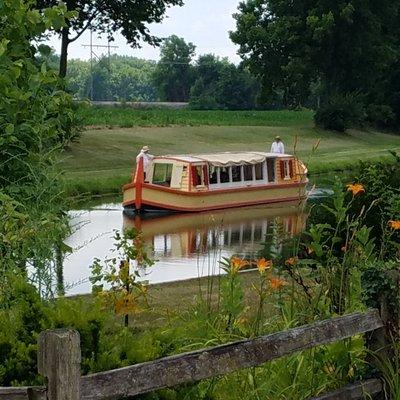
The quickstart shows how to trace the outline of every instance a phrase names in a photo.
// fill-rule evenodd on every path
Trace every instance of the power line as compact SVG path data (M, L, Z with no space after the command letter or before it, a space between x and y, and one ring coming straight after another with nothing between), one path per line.
M109 40L107 45L93 44L93 40L92 38L93 32L91 27L90 30L90 44L82 45L84 48L89 47L90 49L90 70L91 78L90 97L93 102L94 85L93 76L93 56L99 61L100 61L100 57L93 51L93 48L107 48L108 50L108 68L109 74L110 76L111 64L111 49L116 49L120 46L115 46L110 45L110 41Z

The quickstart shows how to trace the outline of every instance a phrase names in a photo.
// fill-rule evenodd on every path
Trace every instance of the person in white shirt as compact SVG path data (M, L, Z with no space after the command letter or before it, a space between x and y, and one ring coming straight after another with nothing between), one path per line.
M283 153L285 153L284 146L284 145L280 137L281 136L276 136L275 140L272 144L271 149L271 153L285 154Z
M154 157L153 155L149 154L149 147L147 146L143 146L140 152L136 158L136 164L138 165L140 158L143 158L143 163L144 175L145 181L146 179L147 173L152 162Z

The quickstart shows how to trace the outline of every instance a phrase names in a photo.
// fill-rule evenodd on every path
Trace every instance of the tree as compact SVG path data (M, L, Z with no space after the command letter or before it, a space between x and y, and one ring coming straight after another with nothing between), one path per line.
M54 166L54 156L63 144L68 142L74 120L71 96L59 89L59 77L54 71L48 68L45 60L39 63L37 42L42 38L47 29L60 29L71 15L62 4L43 11L43 15L33 8L33 2L29 0L0 1L0 14L2 18L0 29L0 197L1 220L0 225L0 288L1 308L9 306L5 300L15 301L11 287L16 278L27 279L34 280L43 291L52 292L51 280L53 275L55 247L60 247L64 238L68 231L65 208L65 197L62 193L58 172ZM41 45L41 57L46 58L50 53L50 48Z
M167 7L177 5L182 6L183 0L123 0L119 1L115 0L64 0L68 11L77 11L77 17L69 22L58 31L61 37L60 77L65 77L67 72L67 57L69 44L76 40L90 27L94 31L107 34L111 41L115 32L119 30L133 47L140 47L140 41L146 42L152 45L159 45L160 39L150 34L147 24L162 22L161 21L166 11ZM58 4L59 0L37 0L37 6L40 9L51 7ZM73 31L75 35L71 37Z
M309 65L309 61L303 51L307 40L304 20L307 15L307 8L304 2L298 1L292 4L281 0L249 0L239 4L239 13L233 15L237 22L237 30L230 33L231 39L240 46L239 53L254 74L258 76L262 86L260 102L266 104L280 103L285 107L294 107L305 100L308 96L308 85L314 71Z
M311 86L319 84L322 103L328 103L332 96L345 96L350 93L363 95L367 105L377 101L381 104L387 103L391 80L399 54L399 30L398 23L400 0L383 0L378 4L372 0L333 1L313 0L290 2L283 0L248 0L239 4L239 12L234 16L237 23L236 31L231 33L231 39L240 46L239 51L244 61L261 80L264 103L282 100L283 106L290 107L303 105L309 96Z
M74 97L79 99L83 99L87 98L90 92L89 79L90 81L90 61L86 61L77 59L70 60L68 65L67 80L67 89Z
M250 109L255 107L255 99L258 92L258 85L256 81L247 70L236 66L225 59L221 59L211 54L199 56L195 66L195 82L191 89L190 96L190 104L192 108L205 109L229 109L233 110L244 109Z
M91 98L96 101L107 100L111 100L110 83L110 74L111 74L108 57L103 57L94 66L91 75L87 76L86 87L86 93L91 93ZM91 84L93 84L93 93L91 90Z
M114 55L109 58L105 56L97 62L93 67L93 95L95 100L144 101L156 101L156 89L153 82L153 75L156 65L155 61L139 59L134 57ZM76 98L81 99L87 98L91 89L90 61L72 59L69 63L67 78L67 88Z
M180 102L187 101L189 97L190 88L193 82L193 68L191 64L195 50L195 46L191 43L186 43L184 39L173 35L164 40L161 50L161 57L154 73L154 81L159 93L160 99L165 101Z
M26 180L30 179L27 166L29 162L36 163L42 162L46 164L45 154L58 145L65 143L71 133L70 128L74 118L71 108L71 97L66 93L59 90L59 78L52 70L48 69L46 63L39 64L35 56L39 51L31 42L40 39L44 33L46 27L54 27L58 28L64 24L64 18L72 15L62 6L46 10L45 15L41 16L37 10L33 10L31 1L17 0L13 2L0 2L0 15L7 16L0 26L0 85L0 127L1 136L0 141L0 189L15 182L21 184ZM50 48L41 45L41 54L50 54Z
M110 92L114 100L139 101L156 101L156 89L153 80L153 76L156 66L156 62L154 61L139 59L134 57L118 56L113 56L110 61L111 74L110 77Z

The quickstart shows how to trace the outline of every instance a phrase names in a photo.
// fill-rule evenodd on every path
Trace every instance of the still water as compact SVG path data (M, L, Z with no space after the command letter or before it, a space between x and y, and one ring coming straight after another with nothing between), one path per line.
M85 210L75 210L70 212L74 231L66 242L74 251L64 259L64 282L67 295L86 293L91 292L90 267L95 258L103 259L112 255L115 231L132 226L141 230L150 255L156 262L152 267L144 271L139 271L142 279L155 283L182 280L221 273L219 261L224 257L235 255L255 257L261 249L278 253L282 250L285 241L304 230L307 216L304 204L298 205L294 204L268 205L192 214L173 214L155 217L129 217L124 214L120 203L112 202L93 206ZM330 191L317 190L313 192L313 197L324 196Z

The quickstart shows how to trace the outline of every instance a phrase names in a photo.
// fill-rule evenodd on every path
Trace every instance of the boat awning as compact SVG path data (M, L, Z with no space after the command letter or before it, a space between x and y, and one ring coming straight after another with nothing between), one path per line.
M214 166L227 166L247 164L254 164L261 163L265 161L267 155L264 153L242 152L244 153L221 153L217 154L197 155L195 157L203 161L205 161Z
M226 166L249 164L255 164L264 162L268 158L287 158L293 156L286 154L281 154L261 152L222 152L220 153L188 155L169 155L157 157L155 159L172 159L189 163L206 162L213 166L225 167Z

